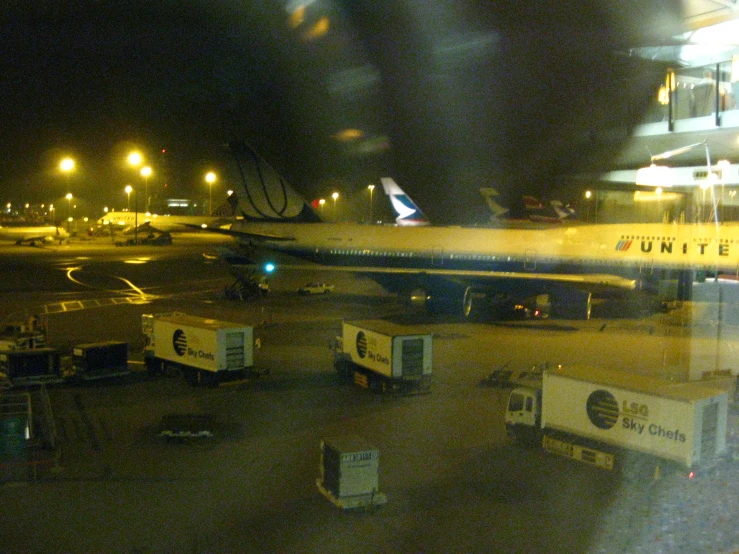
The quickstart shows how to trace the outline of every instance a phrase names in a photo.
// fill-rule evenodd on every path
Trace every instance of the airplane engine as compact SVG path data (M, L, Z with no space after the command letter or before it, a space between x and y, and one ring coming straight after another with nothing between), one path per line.
M462 300L462 315L467 319L478 319L483 313L487 311L486 308L489 304L488 300L488 296L486 292L472 287L466 287Z
M552 316L560 319L583 320L588 320L590 317L592 304L591 299L592 293L576 289L560 288L556 293L550 294L550 312Z
M426 289L418 287L413 289L408 293L407 302L410 308L415 311L428 310L430 297Z

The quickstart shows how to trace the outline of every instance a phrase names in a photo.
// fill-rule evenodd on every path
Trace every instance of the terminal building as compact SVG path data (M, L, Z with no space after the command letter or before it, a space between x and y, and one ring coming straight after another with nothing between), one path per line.
M647 111L611 164L613 170L597 175L577 175L578 181L587 192L580 207L581 218L602 223L631 222L739 222L739 199L736 195L739 184L739 40L739 12L733 2L703 2L691 1L686 3L686 25L691 30L675 38L671 45L635 48L628 54L665 63L666 70L662 82L653 92Z

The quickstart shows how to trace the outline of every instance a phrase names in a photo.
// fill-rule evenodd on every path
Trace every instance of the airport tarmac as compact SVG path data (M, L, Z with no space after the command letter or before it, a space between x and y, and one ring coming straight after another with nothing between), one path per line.
M8 318L46 311L52 344L66 349L77 343L111 339L128 341L132 362L142 359L141 314L176 311L252 324L261 343L254 362L270 374L237 386L195 389L176 376L150 378L138 372L128 378L82 386L61 385L49 390L61 442L59 465L31 482L6 481L0 490L0 551L9 552L562 552L638 551L634 542L649 519L632 518L621 528L613 528L612 510L625 496L645 514L656 489L623 482L611 474L512 445L505 436L503 412L508 392L477 386L482 378L502 364L583 363L684 378L691 364L713 367L735 360L737 344L729 328L677 325L661 313L634 319L597 319L586 322L545 321L480 324L408 316L399 301L365 278L309 266L302 270L278 271L271 280L272 292L263 301L225 301L223 289L232 279L225 267L201 255L216 244L207 238L176 239L172 247L117 247L95 243L64 245L51 252L1 247L6 277L0 284L0 305ZM376 395L338 380L327 344L339 331L341 320L389 317L434 334L434 379L430 395L402 397ZM321 438L359 436L380 450L380 489L389 498L386 506L370 511L342 512L317 493ZM154 432L163 415L172 413L205 413L215 417L216 435L201 442L164 443ZM337 291L326 296L300 297L293 291L309 279L334 282Z

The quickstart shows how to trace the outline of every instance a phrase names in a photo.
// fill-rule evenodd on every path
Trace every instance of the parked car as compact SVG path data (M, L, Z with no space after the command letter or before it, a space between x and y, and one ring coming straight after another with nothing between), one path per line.
M297 292L301 295L324 294L334 291L334 285L321 282L310 282L299 288Z

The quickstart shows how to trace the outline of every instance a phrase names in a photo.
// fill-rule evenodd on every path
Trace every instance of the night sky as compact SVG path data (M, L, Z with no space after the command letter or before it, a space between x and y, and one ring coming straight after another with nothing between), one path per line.
M205 193L204 171L214 168L222 177L214 197L237 175L226 145L234 141L246 141L309 200L337 189L358 211L366 200L366 185L390 174L438 223L462 223L476 219L484 208L478 188L493 186L510 200L524 194L551 195L558 176L577 167L597 165L618 149L619 141L593 140L593 130L624 129L635 122L661 71L623 55L628 46L655 43L678 27L678 3L646 1L624 2L452 2L360 0L300 2L293 1L154 1L120 0L116 2L6 2L0 20L0 201L58 202L69 187L84 206L124 203L123 187L136 176L123 162L132 147L141 151L152 168L151 190L169 196L191 196ZM78 167L67 181L57 167L65 154L74 158Z

